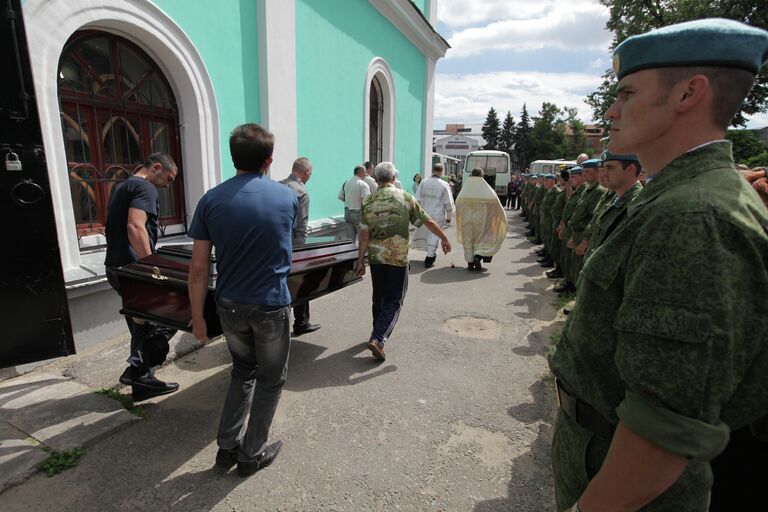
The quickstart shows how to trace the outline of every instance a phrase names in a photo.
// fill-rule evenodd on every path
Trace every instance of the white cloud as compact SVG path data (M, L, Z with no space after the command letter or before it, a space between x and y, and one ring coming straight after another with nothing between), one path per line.
M747 118L746 129L758 129L768 127L768 113L759 113L754 115Z
M492 19L498 20L481 27L468 28L457 31L448 39L452 49L447 53L447 58L458 58L476 55L488 50L496 50L522 52L545 48L555 48L568 51L603 50L607 51L613 36L604 28L609 12L607 8L596 1L577 1L569 2L545 0L534 3L542 9L522 8L522 2L499 2L492 0L481 2L471 2L484 13L490 4L499 8ZM520 17L515 15L516 6L529 16ZM468 3L463 0L455 0L448 5ZM466 13L469 18L473 18L472 13Z
M552 0L533 1L529 0L438 0L438 20L452 27L464 27L493 20L504 19L526 19L539 16L551 9L556 2Z
M593 61L590 65L590 69L598 69L602 71L603 70L608 66L607 60L602 58L598 58Z
M436 74L434 127L441 128L447 123L482 123L490 107L495 107L501 119L509 109L517 122L524 102L530 115L535 116L545 100L561 107L574 107L578 109L581 119L586 122L591 122L591 109L583 102L586 95L596 89L602 80L598 74L574 73L549 73L532 71L530 72L493 72L473 74Z

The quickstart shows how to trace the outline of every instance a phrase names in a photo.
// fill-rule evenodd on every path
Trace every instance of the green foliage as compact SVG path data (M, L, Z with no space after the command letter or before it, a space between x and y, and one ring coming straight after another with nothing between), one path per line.
M531 134L531 160L546 159L554 159L565 158L566 147L565 126L565 122L563 118L563 111L554 104L544 101L537 117L535 117Z
M612 48L630 36L640 34L652 29L701 18L718 17L727 18L745 22L753 26L768 29L768 11L765 7L765 3L752 0L599 0L610 9L610 16L605 28L615 32L615 37ZM757 83L732 122L736 126L743 126L746 121L745 116L768 111L768 65L758 75ZM603 123L605 113L615 98L616 82L615 75L609 69L603 76L603 82L598 89L587 97L586 102L593 108L593 118Z
M500 136L500 141L499 146L500 150L509 153L511 153L514 144L515 128L515 123L510 111L508 111L503 123Z
M551 305L559 312L567 305L575 299L575 293L567 293L562 293L554 297L552 301L551 300Z
M491 150L495 150L499 149L500 145L501 130L500 123L497 113L492 106L489 111L485 122L481 129L482 135L486 143L483 149Z
M114 388L102 388L94 393L104 395L121 403L125 409L132 414L143 418L147 416L147 410L140 406L134 405L133 401L130 396L122 394Z
M531 160L530 156L532 143L531 138L531 123L526 104L523 104L520 121L517 125L513 136L515 151L518 157L518 161L522 169L527 169L528 166Z
M580 153L591 153L586 131L586 125L577 118L579 112L574 108L564 108L568 118L566 121L571 130L571 136L566 138L565 148L566 158L571 159L575 159Z
M73 448L75 449L58 452L52 452L51 456L46 461L41 468L41 471L45 472L49 478L61 472L76 466L78 464L85 454L85 450L82 448Z
M746 130L729 130L727 133L727 139L731 141L734 160L737 164L745 164L751 168L765 165L768 160L768 148L760 138L753 132Z

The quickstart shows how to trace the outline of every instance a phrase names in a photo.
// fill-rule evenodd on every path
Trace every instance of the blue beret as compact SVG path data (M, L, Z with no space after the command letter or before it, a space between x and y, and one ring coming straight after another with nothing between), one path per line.
M740 22L721 18L712 18L692 21L668 26L626 39L613 51L613 68L619 80L628 75L645 69L671 67L714 66L744 69L755 74L759 72L764 62L768 61L768 31L753 27Z
M602 155L602 161L616 161L635 162L639 161L636 155L632 154L620 154L612 153L608 151L604 151Z
M583 171L583 168L580 166L578 165L568 169L570 175L581 175Z
M602 166L602 159L590 159L583 162L582 162L581 166L584 168L594 168Z
M538 179L539 177L539 175L537 174L531 174L530 173L529 178L534 179Z
M553 174L547 174L543 175L544 179L549 179L553 180L556 179L555 175Z

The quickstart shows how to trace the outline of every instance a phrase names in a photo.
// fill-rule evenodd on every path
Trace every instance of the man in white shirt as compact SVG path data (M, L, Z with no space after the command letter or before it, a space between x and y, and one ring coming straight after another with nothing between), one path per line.
M435 164L430 178L423 180L416 191L415 198L432 219L442 228L448 227L455 209L453 198L449 184L442 179L444 169L442 164ZM422 226L415 231L412 244L413 249L426 249L426 256L424 262L425 268L431 268L435 262L439 238Z
M354 173L353 177L344 183L338 197L345 205L345 220L348 226L348 232L351 239L356 240L360 223L362 202L364 198L371 194L370 188L365 181L366 172L364 165L359 165L354 168Z
M365 181L369 186L371 194L375 193L378 189L378 185L374 176L374 167L373 162L367 161L364 163L366 174Z

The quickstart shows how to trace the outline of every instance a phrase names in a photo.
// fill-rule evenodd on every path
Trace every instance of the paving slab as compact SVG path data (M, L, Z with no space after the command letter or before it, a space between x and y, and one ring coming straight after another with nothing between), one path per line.
M41 373L32 373L0 383L0 419L32 438L56 451L89 446L120 429L140 419L126 410L119 402L102 395L95 394L92 389L67 378L53 374Z
M8 487L22 482L36 471L45 461L49 457L48 453L40 448L23 433L4 422L0 421L0 493Z

